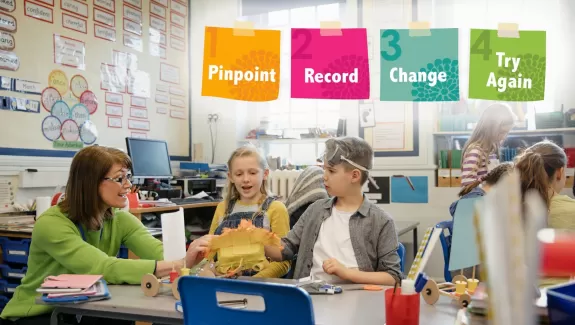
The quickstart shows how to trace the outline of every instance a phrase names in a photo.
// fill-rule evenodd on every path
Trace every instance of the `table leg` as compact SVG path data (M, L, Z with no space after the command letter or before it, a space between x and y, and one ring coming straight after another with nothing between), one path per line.
M413 252L414 260L417 255L418 247L418 235L417 233L418 229L416 226L413 230Z
M58 309L59 308L55 308L52 313L51 316L50 321L50 325L59 325L59 317L60 313Z

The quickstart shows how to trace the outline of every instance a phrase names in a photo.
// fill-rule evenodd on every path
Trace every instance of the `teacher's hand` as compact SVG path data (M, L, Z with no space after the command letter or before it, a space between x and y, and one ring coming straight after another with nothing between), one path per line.
M188 248L186 257L187 263L187 267L192 267L198 263L204 258L205 252L207 252L209 247L209 243L211 239L218 236L212 235L205 235L195 240L190 244Z

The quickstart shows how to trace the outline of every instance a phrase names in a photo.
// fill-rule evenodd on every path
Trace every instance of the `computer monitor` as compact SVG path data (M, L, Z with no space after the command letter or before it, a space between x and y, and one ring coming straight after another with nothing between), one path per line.
M170 158L166 141L126 137L126 145L128 153L132 161L132 176L135 178L144 178L167 179L172 178L172 171L170 162Z

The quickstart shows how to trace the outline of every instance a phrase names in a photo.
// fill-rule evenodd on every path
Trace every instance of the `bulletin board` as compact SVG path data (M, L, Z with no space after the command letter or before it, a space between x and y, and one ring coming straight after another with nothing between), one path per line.
M136 137L166 140L173 160L191 160L190 146L191 140L189 65L189 0L1 0L0 6L0 155L63 157L72 157L79 148L95 144L125 148L125 137Z
M375 157L394 157L419 156L419 134L418 113L419 105L416 103L398 103L373 101L370 103L359 104L360 124L359 131L359 135L371 145L374 151Z

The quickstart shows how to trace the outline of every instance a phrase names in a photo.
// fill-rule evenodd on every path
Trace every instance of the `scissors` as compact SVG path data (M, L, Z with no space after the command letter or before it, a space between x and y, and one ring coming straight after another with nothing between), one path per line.
M358 285L354 286L348 287L344 289L345 291L356 290L376 291L380 291L383 290L383 287L378 285Z

